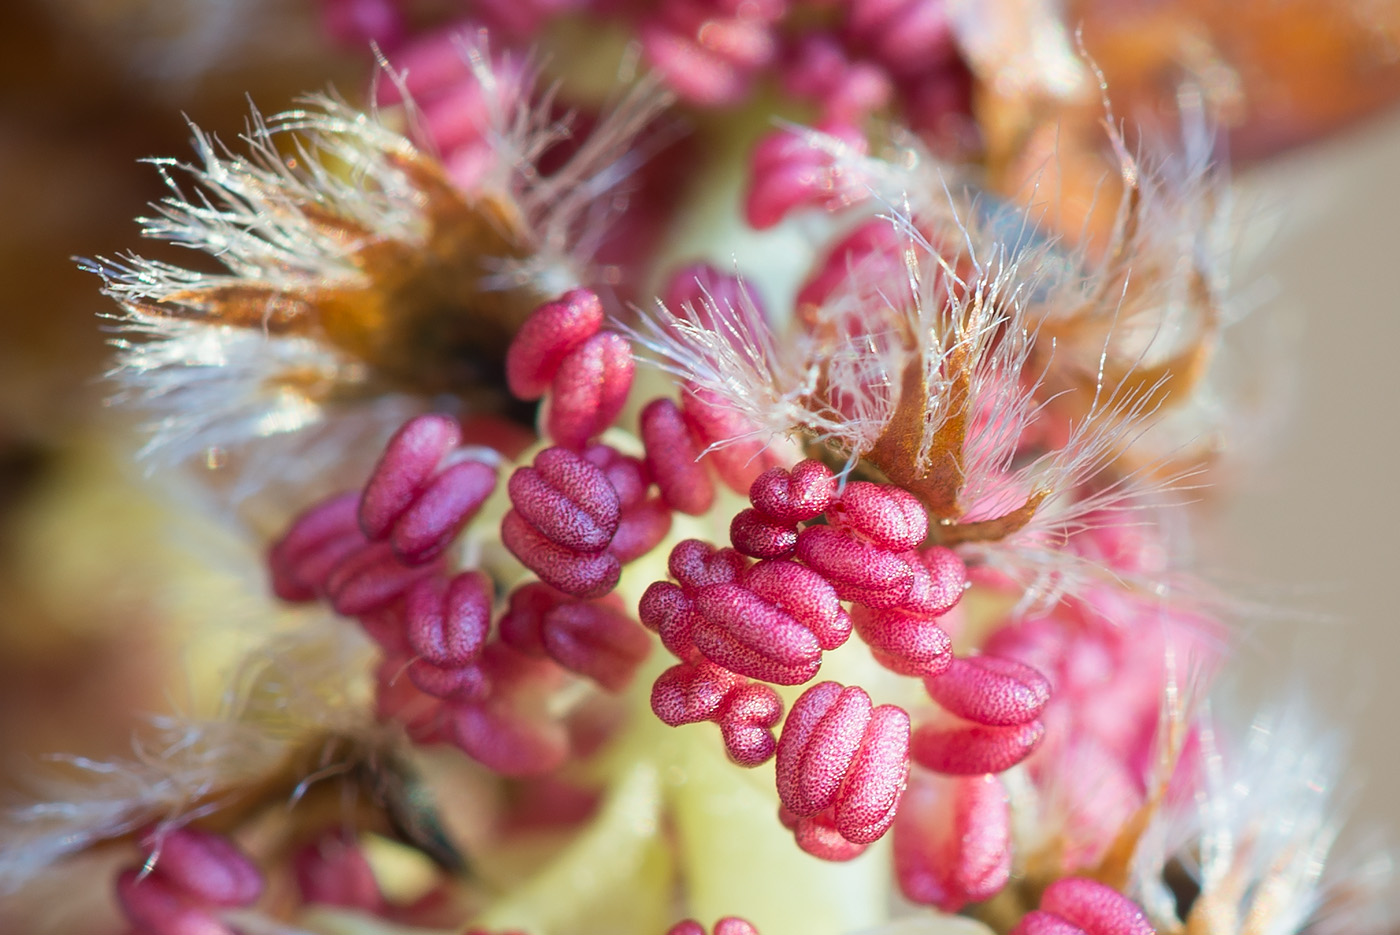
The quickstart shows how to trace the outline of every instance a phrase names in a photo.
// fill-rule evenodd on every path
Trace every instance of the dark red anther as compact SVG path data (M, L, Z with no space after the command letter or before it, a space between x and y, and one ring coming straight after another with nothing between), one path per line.
M711 391L688 384L681 400L681 406L686 422L705 453L704 461L711 465L724 483L737 493L747 493L754 480L766 469L775 466L776 456L768 450L766 439L758 438L755 427L717 395Z
M642 411L639 418L641 436L647 451L647 464L665 502L675 510L692 515L701 515L710 509L714 500L714 489L707 468L699 462L703 447L695 442L678 407L668 399L657 399L648 404Z
M634 376L635 364L630 345L623 336L611 332L603 332L592 336L563 360L552 381L545 422L548 436L562 446L580 450L593 438L611 425L623 408Z
M335 611L342 616L355 617L381 610L400 597L419 579L439 573L438 563L432 563L410 567L400 561L388 543L378 542L366 544L337 563L326 578L325 591Z
M660 498L654 497L625 508L622 512L618 528L608 549L621 563L626 564L647 553L662 541L670 530L672 522L672 512Z
M582 451L582 456L601 470L616 493L621 508L624 512L644 501L651 479L645 463L640 459L628 456L605 444L596 443L588 446Z
M508 348L506 358L506 380L511 393L523 400L539 399L546 392L563 362L568 356L601 329L604 319L604 311L596 295L586 290L576 289L538 307L523 323Z
M693 589L712 584L734 582L749 564L748 560L732 549L715 547L700 540L686 539L674 546L668 561L668 570L684 589Z
M651 648L651 642L642 629L622 609L616 599L597 601L564 601L547 611L540 620L542 642L549 657L564 668L590 678L609 691L617 692L626 687Z
M782 701L769 686L751 682L711 663L701 662L697 664L683 663L666 670L654 683L651 695L651 706L658 719L671 726L714 720L719 725L728 757L736 764L747 767L757 766L770 759L778 746L772 730L782 718Z
M692 661L697 653L692 636L698 616L693 598L689 597L683 588L670 582L661 581L652 583L644 593L639 603L639 618L645 626L658 634L666 649L682 660Z
M559 546L574 552L596 553L606 549L618 527L620 519L620 503L616 492L601 469L578 454L565 448L553 447L540 452L531 466L517 469L509 480L508 491L516 512L544 537Z
M614 589L620 577L621 565L617 557L607 552L581 553L560 546L546 538L516 511L512 510L503 518L501 530L502 541L515 557L537 574L542 581L576 597L599 597Z
M393 525L423 492L433 478L442 459L460 443L460 427L454 419L443 415L431 414L410 419L393 436L366 484L359 504L359 520L362 531L372 541L387 538Z
M414 583L405 594L404 611L406 637L411 650L433 665L449 668L464 666L474 661L482 649L490 626L492 587L490 581L479 572L464 572L449 579L438 576L421 579Z
M449 466L431 479L413 502L395 521L390 532L390 542L399 558L407 564L422 564L440 555L460 533L495 489L497 475L494 467L478 461L464 461Z

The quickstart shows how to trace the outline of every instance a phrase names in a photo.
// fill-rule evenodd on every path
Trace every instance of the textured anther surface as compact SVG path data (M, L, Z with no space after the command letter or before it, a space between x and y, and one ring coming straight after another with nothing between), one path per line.
M543 304L530 315L518 330L507 351L506 360L506 383L513 395L524 400L534 400L544 395L566 357L601 329L604 319L604 312L596 294L580 289L567 292L557 300Z
M1073 932L1081 932L1085 935L1154 935L1154 929L1139 906L1119 892L1100 882L1081 877L1069 877L1055 881L1043 892L1039 911L1028 913L1012 931L1016 935L1068 935Z
M647 465L667 505L680 512L698 516L708 511L713 504L715 492L707 468L700 462L701 446L696 443L678 407L671 400L659 399L648 404L639 416L641 436L647 452Z
M969 775L1001 772L1020 762L1032 753L1044 737L1044 727L1038 720L1027 724L1004 727L990 727L964 721L960 725L924 724L915 730L911 740L911 755L916 762L932 771L952 775Z
M401 560L409 564L420 564L436 558L450 545L495 489L498 474L490 465L475 461L464 461L449 466L429 481L414 501L395 521L389 534L392 547Z
M830 469L818 461L806 460L795 465L790 472L782 468L769 469L755 479L749 490L750 501L755 509L774 521L790 524L811 520L826 512L834 501L836 494L836 480Z
M545 422L547 434L560 445L577 450L611 425L621 411L633 380L635 364L630 345L623 336L609 332L601 332L588 339L563 360L552 380Z
M425 489L444 457L461 443L460 427L454 419L441 415L423 415L407 421L390 440L364 489L359 508L359 521L364 534L372 541L387 537L395 521L409 508Z
M516 511L512 510L503 518L501 529L502 540L511 553L543 581L560 590L578 597L599 597L614 589L620 577L621 565L617 557L607 552L591 553L577 552L554 543L539 532Z
M983 901L998 892L1009 879L1012 853L1011 818L1008 797L998 778L989 775L945 777L914 771L893 827L895 876L905 897L916 903L934 906L946 912L958 912L968 903Z
M1008 726L1026 724L1037 719L1050 697L1050 683L1034 668L1014 660L995 656L979 655L955 659L945 672L924 682L929 695L945 709L961 718L987 726Z
M415 582L406 593L404 603L405 631L408 644L414 652L434 665L447 668L464 666L474 661L483 647L490 625L492 590L489 580L479 572L464 572L451 578L429 577Z
M616 492L601 469L575 452L555 446L540 452L531 466L517 469L508 481L508 491L516 512L538 532L557 545L575 552L600 552L608 546L619 525L621 505Z

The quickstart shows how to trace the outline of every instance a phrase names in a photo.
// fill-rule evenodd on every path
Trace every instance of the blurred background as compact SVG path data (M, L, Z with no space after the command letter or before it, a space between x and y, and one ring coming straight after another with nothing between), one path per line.
M77 269L72 256L113 255L139 244L134 217L161 194L158 174L138 158L189 152L183 113L230 139L241 129L250 95L266 113L284 108L299 91L335 85L354 94L366 75L364 54L339 51L321 37L314 3L215 0L8 0L0 11L0 432L0 746L11 766L30 753L65 749L98 754L126 749L134 711L166 708L165 674L184 657L167 621L199 617L215 596L237 642L239 574L222 575L204 559L226 547L163 498L132 464L137 418L104 405L104 300L96 278ZM1312 692L1319 710L1351 744L1346 786L1361 827L1400 823L1393 787L1400 768L1393 713L1400 708L1400 638L1394 623L1400 563L1400 364L1400 116L1384 114L1388 89L1353 76L1320 111L1255 126L1237 150L1259 162L1242 171L1238 211L1271 235L1258 257L1246 256L1236 283L1257 309L1239 337L1263 349L1270 439L1253 439L1228 488L1215 495L1203 564L1241 600L1239 659L1243 697L1262 699ZM1285 18L1332 9L1331 0L1244 4ZM1087 6L1194 10L1190 2ZM1272 67L1292 67L1282 52Z

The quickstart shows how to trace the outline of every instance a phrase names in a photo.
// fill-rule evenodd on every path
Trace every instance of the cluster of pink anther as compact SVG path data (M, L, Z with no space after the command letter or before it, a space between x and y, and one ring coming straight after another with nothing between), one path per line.
M236 930L222 919L227 911L252 906L261 896L265 885L261 872L235 845L222 836L190 828L183 828L161 833L146 833L138 840L145 860L144 867L127 869L119 874L116 886L118 901L127 919L144 935L232 935Z
M947 548L922 546L929 533L926 511L916 498L896 486L855 481L838 490L837 478L821 462L806 460L791 469L768 469L749 488L750 505L731 522L731 547L718 549L697 540L681 541L669 556L672 581L654 582L640 600L640 617L680 661L656 680L651 698L655 714L671 726L707 720L719 722L730 758L749 767L776 753L782 816L806 851L831 859L849 859L886 832L894 821L911 759L933 772L959 776L999 773L1028 756L1044 732L1038 717L1049 696L1048 682L1030 666L991 654L954 659L950 637L938 623L963 594L967 573L957 556ZM864 690L826 681L807 690L796 702L776 740L771 733L782 714L776 694L764 684L801 685L815 678L825 652L842 646L854 630L881 664L897 673L921 677L943 714L912 732L908 713L892 705L873 706Z
M723 107L741 104L762 76L775 76L786 94L818 105L820 122L856 126L874 114L896 106L904 124L917 132L947 135L946 122L969 114L970 77L955 45L943 0L838 0L816 14L786 0L666 0L653 4L614 3L607 0L480 0L472 5L471 18L456 25L459 34L486 26L495 39L525 45L556 17L581 14L620 21L637 36L648 63L683 100L698 107ZM325 22L335 39L366 47L371 40L390 53L397 67L419 73L414 90L444 103L454 90L445 65L453 47L439 34L411 37L413 0L322 0ZM467 104L435 106L430 123L460 124L471 113L473 92L461 85Z
M500 524L500 541L538 578L515 586L492 624L499 586L479 570L454 571L446 553L496 487L498 454L462 447L462 429L452 417L425 415L407 422L389 443L362 491L332 498L302 514L269 553L274 592L288 601L326 600L342 616L356 618L385 653L377 672L378 715L402 724L417 742L449 742L501 773L518 775L547 771L562 762L571 746L567 726L548 712L548 701L569 671L614 692L624 687L650 649L650 640L612 592L624 564L652 549L669 530L672 509L708 510L713 490L700 502L666 470L594 440L613 422L631 384L633 364L628 342L603 328L603 312L595 295L578 289L540 307L524 322L507 351L506 370L510 391L523 400L546 398L543 422L556 445L539 452L531 464L517 468L506 483L511 506ZM692 447L705 430L727 431L727 424L701 407L685 418L671 405L673 420Z

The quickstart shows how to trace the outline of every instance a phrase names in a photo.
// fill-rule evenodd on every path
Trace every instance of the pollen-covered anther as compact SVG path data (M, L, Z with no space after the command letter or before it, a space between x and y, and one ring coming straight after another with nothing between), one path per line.
M791 555L795 549L798 535L796 524L777 522L755 509L749 508L738 512L731 521L730 538L732 546L742 554L756 558L783 558Z
M773 756L777 745L773 730L782 718L783 706L780 698L769 686L750 681L716 665L702 661L674 666L662 673L652 686L651 707L658 718L671 727L711 720L719 725L726 752L732 762L745 767L759 766Z
M363 491L359 507L359 521L365 536L374 542L387 538L395 521L409 509L428 486L444 457L461 443L461 432L457 421L447 416L431 414L412 418L400 428L386 446Z
M703 105L733 104L746 91L755 72L772 60L778 48L772 28L786 10L785 0L737 3L732 0L664 0L639 27L639 35L645 55L675 91L691 102Z
M777 684L802 684L814 676L821 665L822 651L840 647L851 634L851 621L834 590L820 574L795 562L767 559L747 568L736 583L706 585L694 590L696 617L691 636L695 645L708 659L737 673Z
M342 616L355 617L381 610L399 598L418 580L440 573L441 561L415 566L404 565L388 543L378 542L364 545L338 562L326 577L324 590L334 610Z
M522 400L537 400L546 393L567 357L601 330L604 319L603 308L596 295L587 290L576 289L538 307L522 324L509 345L506 356L506 380L511 393Z
M857 605L850 611L856 633L869 646L876 661L886 668L899 674L925 677L941 675L953 662L951 639L938 623L935 616L908 612L898 609L876 609Z
M829 525L820 525L804 528L798 536L796 554L804 562L821 573L833 585L841 599L881 608L897 607L907 601L914 585L915 569L904 555Z
M552 380L547 405L545 425L547 435L559 444L569 448L579 449L613 423L625 404L634 376L635 364L630 345L624 337L612 332L601 332L588 339L564 358Z
M827 148L808 136L785 128L769 133L756 147L750 169L750 186L745 199L745 214L750 225L758 229L772 227L798 208L813 208L832 212L864 198L865 192L850 175L849 171L837 165L837 158ZM830 121L820 128L835 144L848 148L853 154L863 156L868 145L865 135L858 127Z
M925 679L925 686L930 696L946 710L963 719L987 726L1011 726L1031 723L1039 717L1051 695L1050 683L1042 674L1032 667L1008 658L987 655L956 658L944 673Z
M431 560L444 552L475 515L494 490L497 482L497 472L492 466L478 461L462 461L446 467L431 480L407 510L402 513L394 523L389 540L396 554L407 564L420 564Z
M826 512L836 498L836 477L822 462L808 459L798 463L790 471L782 468L771 468L757 477L749 488L749 498L754 508L772 521L793 524L812 520Z
M647 553L663 539L670 530L672 519L672 509L657 495L648 496L652 475L646 463L639 459L624 455L606 444L592 444L583 451L583 457L601 470L617 494L621 511L618 527L607 550L625 564Z
M1067 877L1056 881L1047 887L1041 898L1040 909L1026 914L1011 931L1011 935L1126 935L1154 935L1155 930L1140 907L1130 899L1105 884L1085 878Z
M509 480L508 491L515 511L537 531L557 545L578 552L600 552L608 546L619 524L621 506L617 493L601 469L578 454L565 448L553 447L540 452L531 466L517 469Z
M794 705L783 726L777 750L777 787L782 806L797 819L811 819L831 811L818 825L829 824L847 843L864 846L883 836L894 820L909 768L910 719L903 709L890 705L872 706L868 695L859 687L844 687L834 682L823 682L808 689ZM808 828L819 841L818 827Z
M704 447L697 444L679 408L671 400L657 399L648 404L642 411L639 418L640 433L647 452L646 463L659 489L663 501L674 510L696 516L704 514L713 505L715 493L708 469L699 460Z
M460 667L472 663L479 656L489 630L493 586L483 574L469 571L450 578L436 576L418 580L407 592L404 601L404 613L407 642L412 651L434 665L447 668Z
M542 583L529 583L512 592L508 610L498 625L503 643L527 655L546 656L565 669L592 679L610 691L619 691L627 685L650 650L651 643L641 627L625 613L619 601L610 597L595 601L578 601Z
M913 902L933 906L951 914L959 911L967 904L986 900L1002 889L1009 877L1012 857L1011 818L1007 793L998 778L990 775L943 777L915 771L911 777L892 830L895 875L904 896Z
M616 586L621 574L621 563L615 555L607 551L592 553L574 551L554 543L543 535L515 510L510 510L503 519L501 529L502 541L509 551L544 582L564 592L579 597L599 597L609 592Z
M118 900L126 916L139 930L161 935L190 935L197 932L213 935L231 935L233 929L220 920L220 910L250 906L258 900L265 888L262 874L249 858L225 837L191 828L183 828L145 838L141 843L150 865L149 873L132 868L119 874L116 885Z
M902 552L916 548L928 535L928 518L923 506L916 497L897 486L858 481L848 484L838 500L827 512L828 523L836 527L852 531L867 540L893 552Z

